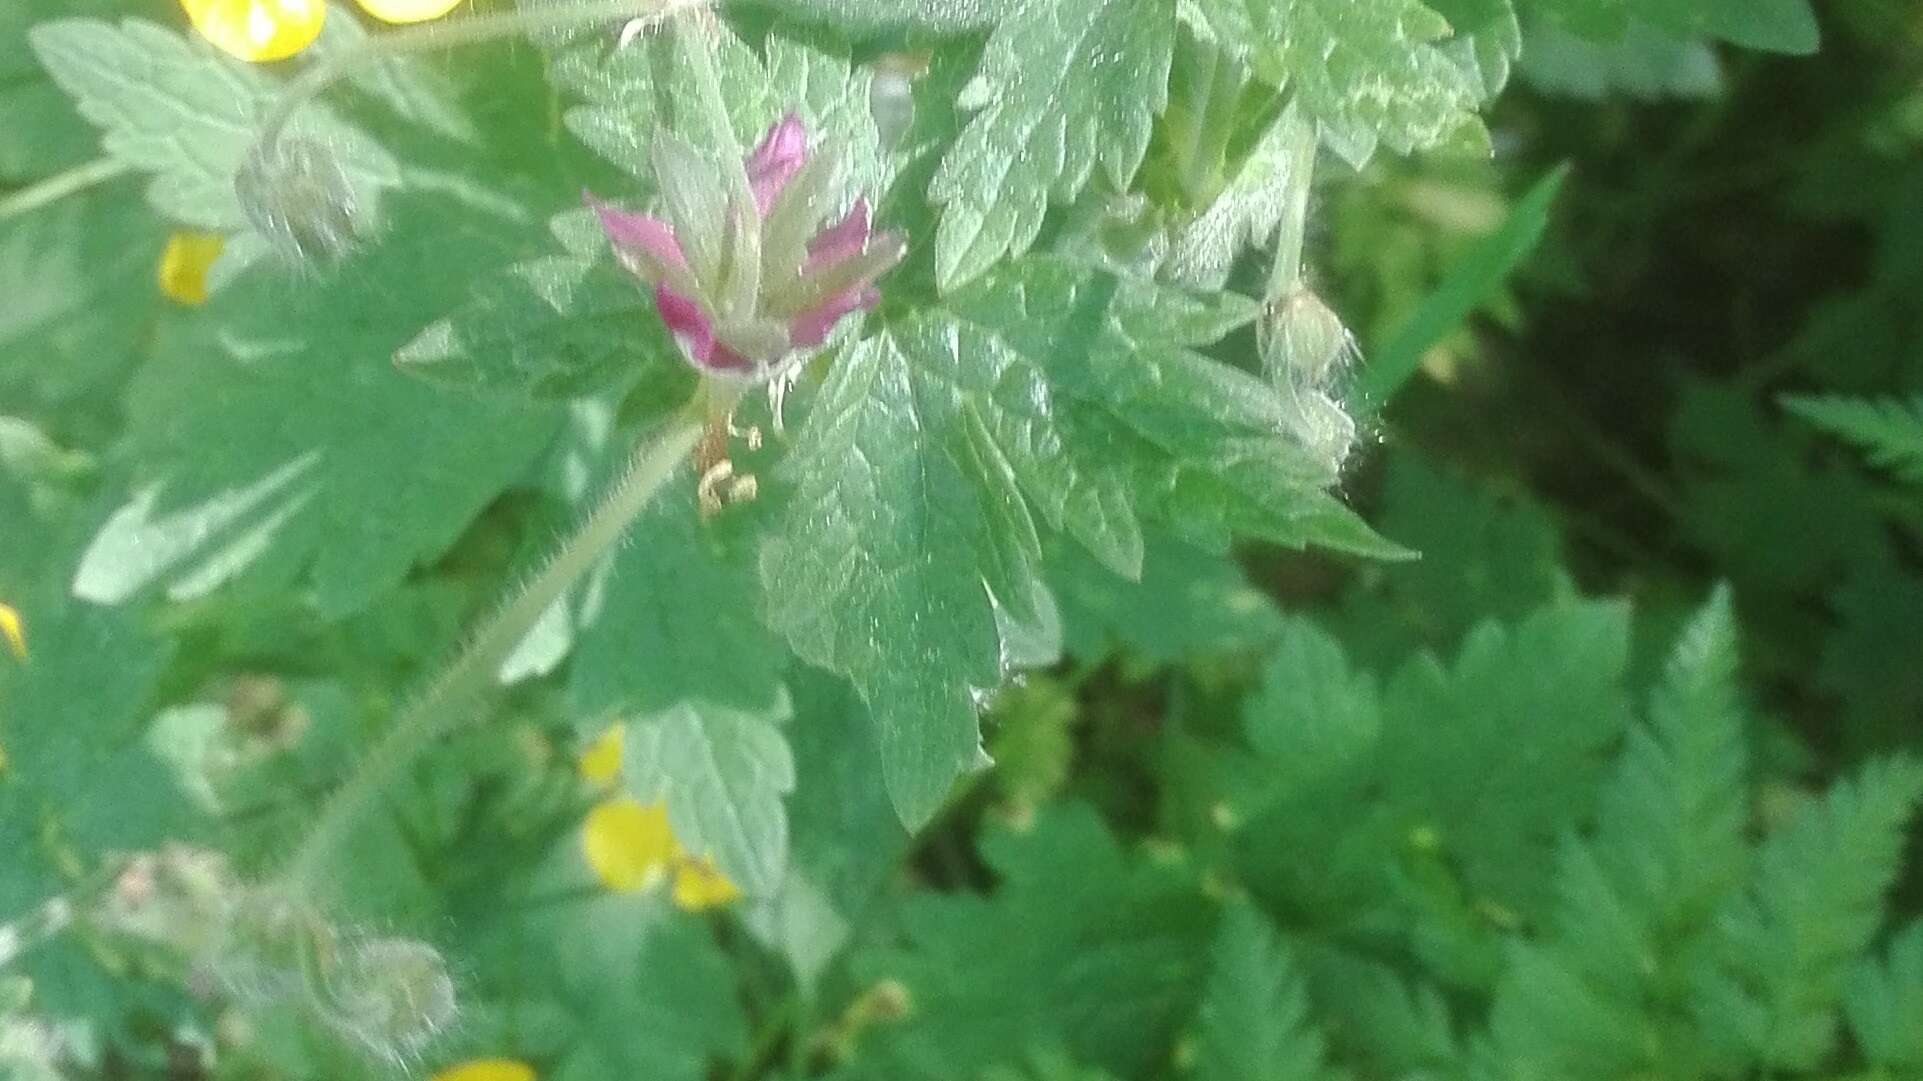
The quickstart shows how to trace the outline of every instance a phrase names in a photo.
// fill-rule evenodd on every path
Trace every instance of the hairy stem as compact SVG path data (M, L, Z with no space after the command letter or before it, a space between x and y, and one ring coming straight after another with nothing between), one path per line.
M128 173L131 167L118 160L103 158L67 170L0 198L0 221L36 210L68 196L79 193Z
M603 557L618 541L693 448L704 427L700 408L680 409L663 428L638 446L625 473L546 566L482 625L459 656L400 717L327 803L285 872L285 882L296 892L313 887L315 878L373 800L433 742L460 721L477 715L503 661L556 600Z
M1303 112L1298 101L1291 101L1275 122L1284 127L1288 144L1286 204L1277 229L1276 254L1266 297L1270 302L1278 301L1294 291L1301 283L1308 201L1313 178L1317 141L1316 125Z
M651 25L680 13L708 6L709 0L582 0L546 7L472 16L464 19L423 24L369 37L352 49L333 53L289 83L263 118L253 154L270 159L289 121L301 106L353 71L386 58L446 50L520 35L532 31L557 30L620 19L637 19Z

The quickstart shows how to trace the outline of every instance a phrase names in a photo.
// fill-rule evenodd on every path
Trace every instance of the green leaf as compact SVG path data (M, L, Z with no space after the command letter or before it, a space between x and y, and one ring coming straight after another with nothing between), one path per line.
M1719 96L1724 88L1723 69L1712 46L1703 40L1668 37L1639 24L1630 26L1618 41L1596 41L1576 35L1554 23L1542 22L1531 26L1520 66L1525 81L1538 92L1596 101L1618 93L1641 99L1707 99Z
M1645 1065L1646 1049L1655 1042L1636 1010L1585 980L1553 951L1524 939L1509 943L1506 970L1490 1016L1488 1042L1477 1050L1487 1076L1506 1078L1553 1077L1589 1081L1635 1076L1639 1067L1678 1070L1677 1076L1701 1076L1693 1064L1665 1056Z
M398 345L460 295L465 281L446 267L499 265L514 223L462 218L457 207L408 203L380 245L332 270L310 272L293 293L281 268L259 264L217 298L194 329L206 337L179 340L130 390L128 436L117 454L130 493L89 545L73 581L82 599L115 603L162 584L175 599L199 596L233 581L268 590L307 580L316 606L326 615L351 612L403 579L414 564L445 549L490 500L524 473L555 428L556 415L545 407L484 402L430 388L395 371L389 359Z
M1478 129L1474 111L1482 96L1482 85L1444 51L1452 29L1442 17L1416 0L1204 0L1201 9L1220 39L1249 48L1249 62L1259 77L1293 93L1320 127L1327 145L1359 168L1381 143L1400 153L1431 148L1462 131Z
M406 371L441 383L547 399L563 399L630 385L647 365L683 363L637 279L603 258L553 255L513 265L478 284L472 297L450 314L428 326L396 352L394 360Z
M1287 621L1264 668L1259 688L1243 703L1243 724L1248 744L1275 772L1273 783L1278 790L1300 793L1343 773L1375 750L1382 726L1380 693L1376 681L1368 675L1352 671L1340 644L1304 619Z
M866 1033L859 1057L848 1065L848 1076L863 1079L976 1077L995 1065L1021 1063L1033 1049L1057 1048L1077 1062L1125 1077L1144 1076L1159 1068L1178 1027L1188 1020L1201 986L1213 914L1186 868L1125 852L1089 807L1070 803L1043 809L1022 833L991 826L981 852L999 882L992 894L921 892L901 912L902 944L861 958L863 975L900 981L914 1007L910 1018Z
M1336 480L1335 469L1287 437L1287 405L1268 383L1193 351L1254 317L1253 305L1229 293L1208 299L1138 281L1121 279L1058 259L1036 256L1000 268L947 298L947 317L912 321L903 341L924 371L976 402L988 427L1044 521L1069 533L1119 574L1139 575L1141 546L1135 516L1165 521L1186 541L1218 549L1236 532L1294 548L1310 544L1377 557L1404 554L1374 535L1325 490Z
M1028 505L1049 525L1066 530L1119 573L1139 574L1142 552L1135 500L1191 538L1222 547L1232 530L1298 546L1311 543L1372 554L1394 553L1324 490L1335 476L1286 437L1282 402L1267 383L1189 350L1251 317L1248 302L1208 301L1138 282L1126 282L1053 259L1033 258L997 271L951 297L949 311L912 316L840 359L824 388L785 472L798 487L785 530L763 555L771 619L803 657L850 677L881 721L884 763L898 804L909 821L933 811L955 775L979 761L973 703L1017 658L988 601L1023 624L1044 610L1034 574L1040 554Z
M1790 411L1819 428L1865 450L1871 464L1889 470L1909 483L1923 484L1923 396L1907 402L1896 399L1860 399L1837 396L1803 396L1786 398L1783 403Z
M1473 625L1486 619L1517 620L1558 598L1574 596L1575 590L1562 566L1561 544L1556 525L1544 509L1524 499L1479 484L1403 449L1385 454L1383 485L1375 520L1383 534L1420 553L1422 558L1383 566L1371 581L1358 582L1344 601L1340 622L1344 638L1359 657L1397 661L1415 646L1452 650Z
M140 19L126 19L118 26L96 19L65 19L39 24L29 36L36 55L62 89L75 99L83 116L105 131L102 147L111 158L155 176L148 195L160 212L182 223L233 235L252 229L235 192L235 177L254 143L257 123L274 99L277 85L258 69L226 56L204 41L187 38ZM382 191L400 184L399 166L386 150L334 116L324 105L308 103L294 116L287 136L312 139L339 161L362 206L375 211Z
M1810 1070L1835 1046L1836 1008L1848 972L1872 938L1882 918L1882 897L1896 876L1904 844L1904 828L1923 793L1923 768L1900 759L1871 762L1855 778L1838 781L1824 798L1810 802L1792 822L1763 843L1753 884L1724 910L1717 921L1719 956L1701 974L1694 1006L1710 1045L1753 1067L1781 1071Z
M1307 194L1301 190L1306 169L1313 164L1314 138L1297 108L1287 108L1273 121L1208 208L1181 229L1172 242L1169 256L1159 271L1173 282L1197 289L1222 289L1236 259L1248 248L1267 245L1288 213L1301 211Z
M1698 957L1718 909L1744 881L1749 855L1745 836L1749 795L1744 775L1744 715L1736 690L1738 664L1735 621L1728 591L1720 588L1684 631L1650 703L1648 724L1631 729L1613 776L1602 792L1595 837L1566 842L1558 858L1558 907L1548 940L1520 949L1497 992L1493 1012L1494 1048L1515 1073L1610 1078L1669 1068L1700 1073L1704 1047L1673 1005L1683 995L1692 958Z
M1398 670L1383 692L1383 729L1378 770L1384 800L1410 829L1432 829L1443 851L1459 864L1466 887L1478 898L1523 915L1540 915L1550 906L1550 872L1558 840L1588 814L1607 767L1606 753L1622 732L1628 713L1621 684L1628 659L1628 610L1620 604L1581 602L1548 607L1509 629L1486 623L1470 633L1453 664L1446 667L1422 657Z
M1684 4L1673 0L1535 0L1535 7L1591 37L1614 38L1637 20L1678 37L1705 35L1747 48L1793 54L1815 53L1819 43L1819 26L1809 0L1693 0Z
M795 718L785 727L794 752L797 784L787 803L791 837L789 873L777 898L750 913L750 924L762 939L787 956L802 984L813 985L856 928L866 926L882 891L905 859L909 838L901 826L883 782L881 763L872 738L872 723L858 695L847 684L811 668L797 667L792 677Z
M632 527L626 544L612 556L605 573L590 580L577 611L578 631L568 678L568 701L578 717L598 718L618 710L661 711L692 700L765 716L779 712L782 673L788 662L787 652L756 616L760 597L750 545L759 539L722 521L704 522L698 515L693 492L697 479L685 474L676 478Z
M624 755L628 788L642 803L665 801L675 836L685 850L711 860L749 897L768 896L780 885L788 857L788 825L781 799L795 788L795 763L778 723L787 720L786 701L780 714L747 713L701 701L692 701L629 720Z
M1340 950L1305 946L1303 959L1312 1001L1320 1012L1339 1061L1350 1062L1353 1055L1373 1064L1377 1068L1366 1076L1408 1076L1430 1071L1448 1075L1462 1054L1447 1004L1435 988L1418 980L1412 984L1390 966L1369 961Z
M1039 231L1050 201L1067 202L1082 190L1098 165L1111 188L1125 191L1147 149L1154 116L1165 104L1175 30L1175 6L1172 0L1067 0L1018 5L990 38L978 77L963 93L961 106L980 108L946 154L928 189L930 201L944 208L936 241L936 279L944 292L968 282L1005 255L1019 256L1028 250Z
M106 6L94 1L19 0L0 9L0 113L9 119L0 134L0 188L21 186L85 162L94 152L94 135L59 88L46 76L27 43L30 27L48 18L95 13Z
M1140 581L1125 580L1078 548L1062 542L1046 546L1049 582L1058 595L1063 614L1067 652L1085 663L1097 663L1117 654L1158 667L1216 655L1257 649L1278 635L1283 621L1275 601L1254 586L1229 554L1201 551L1156 529L1147 533Z
M882 149L869 104L871 73L853 66L845 46L803 30L778 26L766 39L761 57L723 24L680 20L610 52L598 40L559 56L552 69L559 83L586 99L565 113L567 126L590 147L646 183L655 176L650 151L656 133L665 129L715 154L730 146L750 149L787 111L794 110L808 127L814 146L834 148L844 190L878 196L886 187L893 168ZM708 106L710 71L727 113L727 131L719 131Z
M162 691L164 674L178 650L138 613L76 603L65 594L65 574L86 521L44 517L35 511L29 489L0 471L0 520L9 523L8 543L0 546L0 600L15 609L23 625L29 656L0 655L0 852L0 939L12 938L13 924L102 870L108 858L170 842L194 843L207 825L148 742L147 720ZM152 991L81 942L55 939L5 964L8 973L33 978L42 1008L84 1018L115 1035L134 1001ZM0 953L13 954L16 941L0 947Z
M1358 395L1364 413L1377 413L1416 370L1426 352L1491 298L1506 279L1536 247L1547 225L1550 208L1567 174L1567 167L1559 167L1534 185L1518 202L1494 233L1479 240L1451 265L1440 284L1382 349L1373 353L1361 376Z
M558 928L543 937L558 940L561 1000L579 1036L568 1043L565 1062L555 1076L570 1081L617 1081L645 1076L668 1081L699 1081L710 1074L714 1059L730 1060L747 1052L748 1025L735 994L735 975L704 921L680 914L653 921L637 919L632 907L612 899L575 905L557 914Z
M1901 1074L1923 1069L1923 922L1913 922L1892 940L1884 958L1864 961L1852 973L1845 992L1844 1009L1857 1044L1869 1062Z
M443 137L470 145L481 141L480 131L459 105L454 85L418 57L389 54L348 66L345 78L357 91L381 103L398 118ZM360 15L345 3L331 3L319 38L299 55L302 62L311 67L367 46L370 38Z
M938 419L912 380L910 362L891 335L866 340L839 355L783 470L796 488L786 524L765 548L761 562L770 622L804 659L846 675L860 690L876 720L887 787L905 823L918 826L934 814L956 776L983 763L974 696L1002 681L1000 639L981 568L994 560L996 522L982 489L989 482L956 447L955 433L932 427Z
M1323 1076L1324 1041L1310 1023L1308 998L1301 974L1274 928L1245 903L1227 907L1211 951L1212 969L1198 1010L1194 1074L1198 1081L1314 1081Z
M1813 55L1820 46L1820 29L1815 11L1808 0L1701 0L1701 14L1679 26L1671 22L1671 28L1681 30L1698 30L1743 48L1795 55ZM1645 17L1661 26L1665 17L1675 19L1676 6L1660 4L1655 0L1643 0Z
M1424 0L1447 21L1454 31L1454 37L1444 49L1480 89L1485 101L1495 98L1505 87L1517 56L1525 54L1521 23L1510 0Z
M121 385L144 352L145 328L163 305L152 275L165 243L164 227L139 195L134 179L122 179L6 222L0 233L0 316L0 397L8 410L45 419L76 422L96 440L118 427L117 400Z
M783 9L793 9L797 17L811 17L835 26L916 27L939 33L957 33L995 24L1018 6L1013 0L984 0L959 4L949 0L913 0L909 4L898 0L797 0Z
M1656 926L1676 929L1699 927L1746 871L1747 786L1745 782L1745 712L1738 691L1739 664L1735 615L1728 587L1720 587L1682 633L1648 707L1649 725L1632 728L1616 774L1602 794L1597 855L1609 863L1630 904L1659 918Z

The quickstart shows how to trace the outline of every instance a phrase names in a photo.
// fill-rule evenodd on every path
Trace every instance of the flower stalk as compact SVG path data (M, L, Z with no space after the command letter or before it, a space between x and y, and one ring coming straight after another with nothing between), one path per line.
M70 169L0 198L0 220L10 219L36 210L132 172L131 166L117 159L103 158Z
M677 411L662 429L638 446L625 473L547 565L479 628L464 650L405 711L326 804L282 876L291 893L313 890L329 859L378 795L429 746L464 718L476 716L502 662L533 627L543 613L612 548L689 455L705 427L702 409L694 406Z
M1265 299L1272 304L1280 302L1292 294L1302 282L1307 209L1313 177L1317 144L1316 125L1303 112L1298 101L1291 101L1275 122L1287 128L1287 182L1286 202L1276 232L1276 253Z

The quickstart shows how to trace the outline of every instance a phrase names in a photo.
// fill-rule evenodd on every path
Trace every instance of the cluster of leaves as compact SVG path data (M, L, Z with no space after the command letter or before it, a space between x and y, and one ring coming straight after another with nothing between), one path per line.
M0 211L0 596L30 632L27 663L0 662L0 978L17 966L31 993L0 983L0 1067L76 1076L356 1077L464 1059L515 1058L544 1078L863 1077L1361 1077L1904 1076L1923 1067L1923 928L1880 939L1923 769L1881 756L1812 793L1793 781L1794 732L1746 710L1732 595L1719 591L1652 664L1679 612L1673 591L1638 607L1581 598L1550 511L1506 502L1400 450L1351 485L1381 492L1369 527L1340 493L1355 415L1378 411L1417 370L1471 374L1496 354L1463 325L1473 311L1529 322L1503 285L1540 237L1565 175L1490 162L1510 72L1548 94L1703 97L1723 85L1722 47L1810 52L1817 22L1804 0L1077 0L973 3L822 0L683 17L653 28L557 28L427 61L383 55L296 116L289 137L329 154L355 204L361 243L335 265L278 264L239 173L275 94L370 40L344 6L316 47L275 71L238 64L155 12L112 0L19 0L0 19L0 190L85 178L65 199ZM698 391L647 297L619 267L578 192L639 208L656 194L651 145L664 131L724 158L794 110L911 250L876 312L735 418L734 472L760 476L759 497L712 513L685 470L504 662L486 712L408 768L319 878L343 942L423 939L455 964L462 1019L421 1045L340 1039L343 990L266 997L149 948L97 913L148 898L124 856L175 841L219 850L247 879L270 882L312 818L447 651L613 482L635 438ZM1915 717L1920 698L1864 681L1875 659L1844 647L1901 619L1904 527L1860 473L1785 448L1774 385L1691 390L1675 422L1691 530L1760 616L1747 640L1765 687L1797 670L1775 619L1839 565L1860 576L1822 671L1860 733ZM745 896L718 914L608 888L582 854L582 820L605 795L574 761L612 723L624 732L620 784ZM1291 281L1319 157L1317 264L1377 361L1350 391L1335 347L1309 358L1261 284L1274 245ZM1881 372L1821 384L1787 407L1907 477L1923 462L1914 409L1857 398L1916 390ZM1340 554L1286 565L1320 577L1314 616L1286 616L1230 555L1233 542ZM170 228L221 234L205 306L170 304L151 285ZM1831 514L1816 545L1759 563L1761 487ZM1873 291L1808 337L1899 304L1913 251L1893 229ZM10 958L37 913L78 925ZM353 1005L384 1017L419 1009L406 995ZM1587 251L1563 237L1551 251L1585 272ZM569 5L517 0L529 21Z

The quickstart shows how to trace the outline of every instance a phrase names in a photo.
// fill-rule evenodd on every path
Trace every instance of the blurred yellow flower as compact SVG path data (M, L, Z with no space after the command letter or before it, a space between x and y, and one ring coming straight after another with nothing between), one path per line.
M386 22L400 24L428 21L445 15L460 4L461 0L358 0L361 7L370 14Z
M591 785L604 786L614 781L620 775L624 744L624 728L617 724L609 727L581 753L578 762L579 775Z
M626 796L603 801L589 812L582 833L583 852L590 868L605 887L623 892L640 892L652 888L667 875L672 875L671 900L686 911L700 911L730 903L743 896L738 887L707 858L689 855L674 837L664 803L643 804Z
M711 861L703 858L685 857L677 862L671 896L675 904L684 910L694 912L728 904L742 897L739 888L713 865Z
M604 885L617 891L634 892L644 890L658 881L679 852L668 822L665 804L644 805L632 798L620 797L601 802L588 813L583 832L583 850L589 866Z
M15 609L5 604L0 604L0 638L4 639L7 645L16 657L24 661L27 657L27 648L23 621Z
M433 1075L430 1081L536 1081L537 1074L532 1067L519 1061L506 1059L477 1059L452 1066Z
M268 62L287 58L303 50L320 35L326 12L326 0L180 0L195 30L221 50L246 62Z
M176 302L188 306L200 306L208 300L207 278L210 269L224 248L224 237L219 234L187 231L173 233L169 239L158 264L157 279L161 294Z

